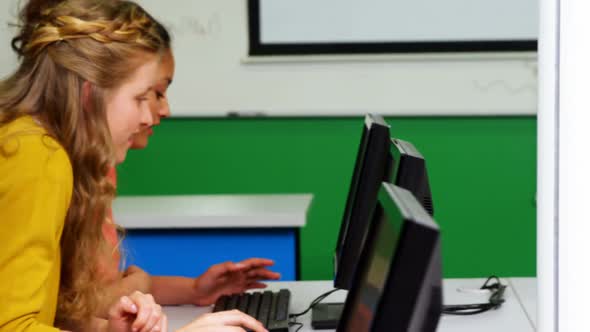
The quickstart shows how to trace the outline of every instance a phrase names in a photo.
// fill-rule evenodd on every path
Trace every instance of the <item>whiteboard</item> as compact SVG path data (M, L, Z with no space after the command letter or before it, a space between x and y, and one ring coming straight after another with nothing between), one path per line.
M537 40L538 32L538 0L365 0L260 0L260 36L263 43L375 42L409 42L457 41Z
M536 114L537 76L535 55L510 57L463 55L456 58L400 57L283 58L279 62L272 58L254 59L248 57L247 4L245 0L139 0L148 10L170 28L177 62L177 72L169 95L173 117L221 117L233 112L244 114L263 114L271 116L355 116L371 112L387 115L417 116L432 115L493 115ZM4 24L18 0L0 0L0 18L3 22L0 32L0 41L4 46L0 48L0 75L5 75L14 70L16 61L8 45L13 32Z

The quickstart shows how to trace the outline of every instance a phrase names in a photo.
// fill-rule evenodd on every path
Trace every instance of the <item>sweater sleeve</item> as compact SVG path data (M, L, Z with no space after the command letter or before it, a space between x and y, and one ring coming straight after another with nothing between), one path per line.
M57 304L61 260L60 249L60 239L71 198L73 182L72 168L67 154L59 145L47 137L33 136L17 139L16 152L12 153L9 148L4 148L4 155L0 152L0 332L39 332L60 331L53 326Z

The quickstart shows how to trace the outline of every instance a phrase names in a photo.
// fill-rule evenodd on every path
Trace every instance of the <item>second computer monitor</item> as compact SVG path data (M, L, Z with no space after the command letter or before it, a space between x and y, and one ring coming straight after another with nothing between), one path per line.
M442 310L442 277L439 228L429 215L410 192L404 189L384 182L379 193L379 198L373 213L367 241L359 262L359 269L347 298L342 317L339 322L337 332L384 332L388 331L435 332Z
M428 212L432 217L434 214L434 206L427 172L425 159L412 143L396 138L391 138L391 154L395 164L392 171L392 183L398 186L406 189L410 191Z

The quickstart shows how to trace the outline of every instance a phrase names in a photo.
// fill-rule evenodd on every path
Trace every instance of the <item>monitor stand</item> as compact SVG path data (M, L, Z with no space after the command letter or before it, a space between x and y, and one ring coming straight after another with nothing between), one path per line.
M344 303L320 303L313 307L312 312L312 319L311 324L312 328L316 330L327 329L336 329L342 313L344 307Z

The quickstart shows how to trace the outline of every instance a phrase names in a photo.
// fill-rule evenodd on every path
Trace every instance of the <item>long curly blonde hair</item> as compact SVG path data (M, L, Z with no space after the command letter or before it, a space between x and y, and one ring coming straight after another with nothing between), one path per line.
M0 82L0 126L24 115L34 116L51 136L57 140L67 152L72 165L74 180L73 192L61 239L62 266L56 323L76 326L91 317L97 310L101 285L100 277L95 273L98 254L106 250L101 226L114 195L114 188L106 177L108 169L114 165L114 153L105 110L105 95L125 82L140 66L151 58L160 56L166 45L159 36L155 22L141 7L131 1L69 0L29 0L21 10L18 35L12 40L12 46L19 56L20 64L14 73ZM90 82L91 90L89 98L83 98L83 85Z

